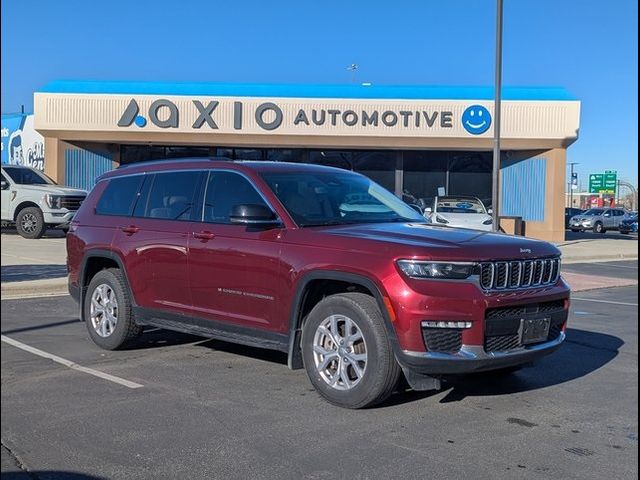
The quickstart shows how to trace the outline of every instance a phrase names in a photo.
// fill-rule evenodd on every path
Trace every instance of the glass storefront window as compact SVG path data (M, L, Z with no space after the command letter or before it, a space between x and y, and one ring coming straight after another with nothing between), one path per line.
M447 189L448 152L436 151L412 151L403 153L404 184L403 189L403 200L416 204L423 208L432 207L434 199L438 194L438 188Z
M452 152L449 167L449 188L447 193L451 195L469 195L477 197L482 200L487 208L491 208L492 198L492 153L488 152L475 152L471 153L457 152Z

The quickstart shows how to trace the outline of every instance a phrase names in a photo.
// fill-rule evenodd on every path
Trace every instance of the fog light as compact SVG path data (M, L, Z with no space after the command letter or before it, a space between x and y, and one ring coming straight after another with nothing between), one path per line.
M472 327L472 322L460 321L422 321L422 327L433 328L459 329L466 329Z

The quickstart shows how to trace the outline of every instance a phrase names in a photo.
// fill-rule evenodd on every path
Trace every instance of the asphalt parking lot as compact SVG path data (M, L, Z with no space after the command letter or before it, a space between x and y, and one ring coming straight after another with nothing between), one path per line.
M452 379L441 392L397 392L381 407L360 411L344 410L327 404L314 392L303 371L288 371L284 355L160 330L145 333L137 349L113 352L101 351L89 341L84 325L77 320L77 308L69 297L2 301L2 478L103 478L126 479L151 478L328 478L617 478L637 478L638 450L638 334L637 286L580 292L574 295L567 341L561 350L506 379L483 375ZM613 275L637 279L637 261L565 266L573 272ZM73 362L70 368L6 343L7 338ZM77 369L74 364L116 377L108 380Z

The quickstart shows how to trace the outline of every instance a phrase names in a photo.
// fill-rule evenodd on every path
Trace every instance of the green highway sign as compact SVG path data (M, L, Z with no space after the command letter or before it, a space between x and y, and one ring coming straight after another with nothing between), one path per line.
M615 194L617 186L617 171L606 170L604 174L598 173L589 175L589 193L596 194Z

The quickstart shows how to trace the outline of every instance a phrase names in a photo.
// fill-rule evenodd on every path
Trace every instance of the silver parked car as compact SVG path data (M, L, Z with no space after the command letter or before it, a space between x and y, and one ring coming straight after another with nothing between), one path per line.
M624 209L618 208L593 208L571 218L569 224L569 228L574 232L592 230L596 233L604 233L608 230L618 230L622 221L627 219L628 215Z

